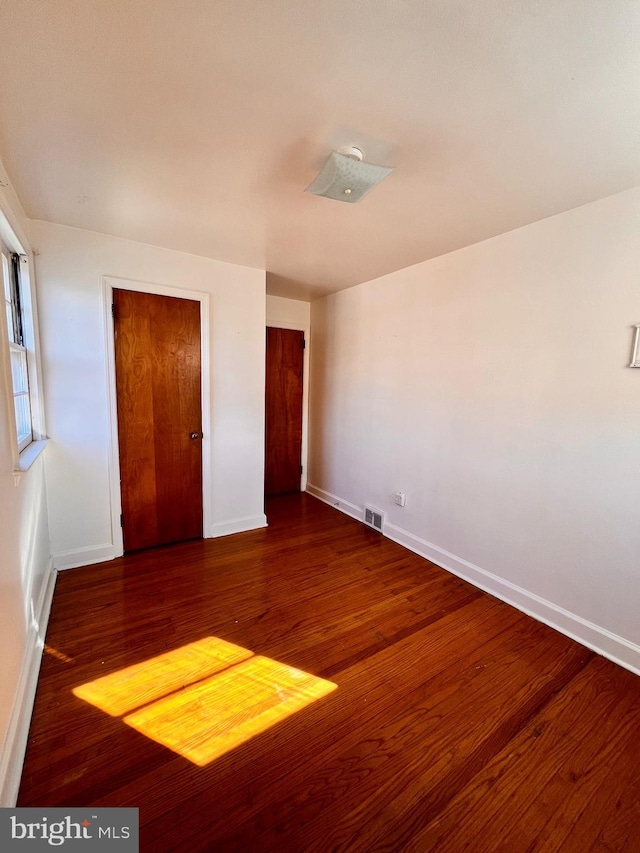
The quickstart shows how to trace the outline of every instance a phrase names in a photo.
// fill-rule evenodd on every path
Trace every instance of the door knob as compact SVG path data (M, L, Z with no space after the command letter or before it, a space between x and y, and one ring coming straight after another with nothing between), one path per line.
M197 439L201 437L201 434L199 433L200 432L194 431L190 433L190 439Z

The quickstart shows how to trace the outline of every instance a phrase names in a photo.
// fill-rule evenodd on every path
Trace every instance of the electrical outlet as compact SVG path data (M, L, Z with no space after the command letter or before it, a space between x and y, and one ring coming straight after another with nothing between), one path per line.
M405 493L397 490L394 494L394 500L397 505L404 507L406 503L406 497Z

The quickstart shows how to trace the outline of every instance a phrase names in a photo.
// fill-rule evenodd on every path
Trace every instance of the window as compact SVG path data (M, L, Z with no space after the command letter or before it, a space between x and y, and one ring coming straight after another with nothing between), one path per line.
M3 249L2 254L2 272L7 328L9 343L11 372L18 444L18 450L22 451L33 440L32 417L29 384L28 353L24 331L24 317L21 302L21 265L27 261L15 253L10 253Z

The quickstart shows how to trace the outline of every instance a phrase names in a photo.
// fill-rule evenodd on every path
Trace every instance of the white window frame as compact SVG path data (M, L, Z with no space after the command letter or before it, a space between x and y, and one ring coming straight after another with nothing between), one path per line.
M14 471L19 472L27 470L46 444L44 417L41 390L42 386L39 350L37 345L38 335L33 275L33 256L18 239L1 209L0 212L0 252L10 270L11 255L19 255L19 292L22 328L22 345L12 342L7 324L6 299L4 285L5 263L3 258L0 272L3 307L0 319L0 338L6 342L3 346L5 356L0 359L0 368L4 360L5 382L11 410L10 427L14 449ZM31 434L18 443L17 426L15 415L14 389L10 363L12 350L24 353L28 382L28 391L30 410Z
M9 254L3 246L2 255L2 273L4 284L5 315L7 319L7 328L11 365L17 355L26 380L26 386L17 391L12 371L12 385L18 449L20 454L33 440L33 427L29 378L28 351L25 345L24 327L25 323L21 306L21 276L20 267L26 263L26 258L15 253ZM28 432L21 433L18 429L18 417L15 405L18 398L26 399L28 411Z

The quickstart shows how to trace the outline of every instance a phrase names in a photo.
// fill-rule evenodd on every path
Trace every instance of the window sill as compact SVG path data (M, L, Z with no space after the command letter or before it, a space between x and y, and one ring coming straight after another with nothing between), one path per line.
M48 443L49 439L45 439L31 442L19 455L19 459L18 464L13 473L15 487L20 484L23 474L27 472L41 454Z

